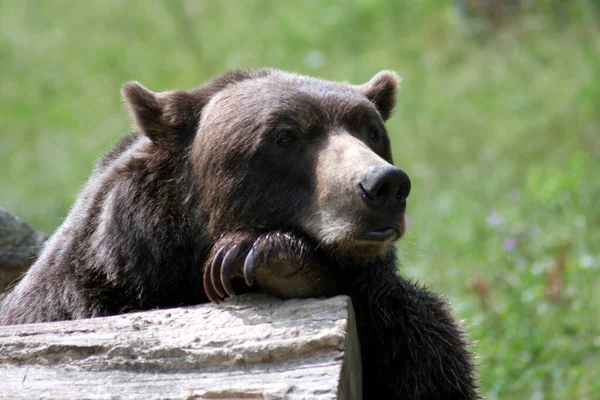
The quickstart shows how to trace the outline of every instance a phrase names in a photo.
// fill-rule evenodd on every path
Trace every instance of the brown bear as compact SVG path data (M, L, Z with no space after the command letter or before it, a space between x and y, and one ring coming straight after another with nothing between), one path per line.
M384 123L390 116L395 104L398 79L395 73L383 71L361 86L332 82L276 70L233 71L190 91L151 92L136 82L126 84L122 93L138 128L98 161L91 177L64 223L47 243L37 262L8 296L0 312L0 325L96 317L136 310L222 301L225 297L255 289L285 298L345 294L351 297L356 313L362 354L364 398L391 399L477 399L474 368L464 334L442 298L398 276L395 243L403 234L406 202L411 187L408 175L393 165L390 144Z

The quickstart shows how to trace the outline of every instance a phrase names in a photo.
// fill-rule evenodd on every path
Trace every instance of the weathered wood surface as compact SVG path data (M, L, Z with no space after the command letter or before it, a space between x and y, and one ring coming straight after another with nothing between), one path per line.
M282 301L266 296L254 294L234 297L217 306L208 304L191 307L135 313L111 317L73 321L0 327L0 399L58 398L63 399L101 399L116 398L139 399L163 398L176 399L210 398L267 399L361 399L361 375L360 353L351 302L345 295L332 298Z
M21 276L35 259L41 249L42 245L48 237L46 234L37 231L32 228L26 223L20 219L10 214L5 210L0 207L0 293L12 282Z

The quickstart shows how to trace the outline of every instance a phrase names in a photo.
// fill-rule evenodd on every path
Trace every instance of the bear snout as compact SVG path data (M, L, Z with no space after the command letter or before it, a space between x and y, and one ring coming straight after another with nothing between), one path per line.
M357 190L363 201L373 211L385 213L392 211L404 211L406 207L406 199L410 193L411 185L410 179L404 171L390 164L377 164L368 166L365 170L362 178L357 186Z

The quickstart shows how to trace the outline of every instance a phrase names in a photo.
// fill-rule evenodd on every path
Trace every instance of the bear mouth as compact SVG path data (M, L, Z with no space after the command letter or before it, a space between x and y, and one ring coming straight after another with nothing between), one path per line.
M385 227L378 229L372 230L363 235L360 239L365 241L382 242L393 241L398 239L401 233L396 229L392 227Z

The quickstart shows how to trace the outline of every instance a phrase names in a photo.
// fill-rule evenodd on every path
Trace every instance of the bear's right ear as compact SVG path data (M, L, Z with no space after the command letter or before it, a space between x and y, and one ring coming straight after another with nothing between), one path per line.
M180 134L193 134L197 125L204 102L199 102L191 93L180 91L172 91L157 93L150 91L138 82L133 81L125 84L122 90L123 99L130 111L140 132L146 135L153 141L171 140Z

